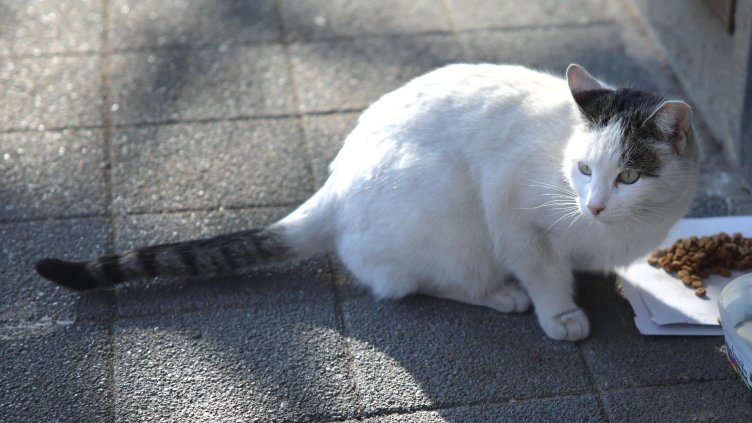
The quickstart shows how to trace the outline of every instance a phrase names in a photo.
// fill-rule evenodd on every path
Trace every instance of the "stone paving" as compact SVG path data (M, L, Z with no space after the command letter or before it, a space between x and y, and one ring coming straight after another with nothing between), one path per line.
M578 344L547 340L530 313L514 315L419 296L398 302L377 302L354 285L333 259L325 257L294 265L210 280L182 279L136 282L113 290L79 294L57 288L33 273L37 258L54 255L76 260L150 243L188 239L269 224L307 198L326 177L326 167L361 110L384 93L435 67L458 61L514 62L563 73L568 63L576 61L607 80L683 97L683 90L629 2L599 0L502 2L487 0L237 0L112 0L28 1L0 0L0 283L0 421L367 421L371 422L624 421L752 421L752 399L725 362L722 338L643 337L634 328L631 309L611 276L579 275L579 301L592 319L592 336ZM706 150L701 184L692 215L752 214L749 185L728 169L699 115L696 128Z

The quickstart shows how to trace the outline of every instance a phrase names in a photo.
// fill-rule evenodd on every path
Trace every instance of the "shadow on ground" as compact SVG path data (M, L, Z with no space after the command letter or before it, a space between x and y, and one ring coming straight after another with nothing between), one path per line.
M283 28L274 2L204 1L194 8L174 10L173 20L153 20L117 0L112 7L114 25L122 25L123 34L110 30L109 76L112 104L102 105L114 124L109 142L98 143L105 134L93 134L92 146L69 147L82 162L57 157L60 145L44 138L46 163L29 162L21 168L53 169L39 184L52 191L63 185L92 187L71 196L45 197L45 192L29 191L25 174L0 181L0 198L38 217L67 217L71 208L80 218L3 225L6 299L2 301L2 322L43 324L27 338L3 344L8 372L18 367L31 377L20 382L14 401L28 406L12 410L10 417L48 416L50 404L33 400L40 397L31 382L50 387L62 415L76 415L75 400L99 405L93 416L121 416L123 420L250 417L299 421L305 419L334 420L427 410L449 421L490 421L502 415L541 420L605 419L599 392L698 381L724 381L733 377L721 356L719 339L643 338L635 331L630 308L617 291L612 277L580 276L580 301L593 321L592 337L578 344L551 341L542 334L532 313L505 315L489 310L419 296L396 302L382 302L334 282L345 277L324 259L212 281L183 279L131 284L113 291L79 295L59 291L32 273L34 258L52 255L83 260L112 249L216 234L271 223L309 196L316 183L308 162L327 163L342 139L324 141L321 152L300 127L309 118L362 109L386 92L437 66L463 60L521 63L562 74L569 62L578 62L612 82L626 81L639 88L675 87L664 64L624 47L619 25L607 20L576 30L567 26L535 27L513 31L478 30L454 35L449 29L431 28L420 34L392 33L366 37L349 34L290 39L284 32L317 34L316 19L301 20L303 28ZM112 144L114 223L99 200L106 189L101 164L102 146ZM25 216L0 208L0 218L15 221ZM107 234L111 224L118 235L111 246ZM82 198L94 203L88 208L74 209ZM124 10L135 15L131 24L121 20ZM679 363L665 351L684 351ZM56 379L56 374L81 376L73 381ZM82 174L97 175L97 181L78 181ZM100 92L99 79L87 88ZM283 2L289 14L296 2ZM0 25L0 37L12 30ZM49 342L61 348L42 348Z

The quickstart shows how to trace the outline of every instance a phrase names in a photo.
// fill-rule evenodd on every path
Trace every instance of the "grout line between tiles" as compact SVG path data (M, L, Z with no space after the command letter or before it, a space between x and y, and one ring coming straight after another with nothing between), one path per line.
M204 207L170 208L160 209L154 208L147 210L132 210L119 214L118 217L129 216L162 215L179 214L202 212L206 213L213 212L239 211L266 210L280 208L288 208L297 206L302 202L298 201L291 201L289 202L270 203L251 205L228 205Z
M299 89L299 85L296 80L289 48L287 33L282 17L279 0L274 0L274 9L279 25L284 53L286 69L292 91L293 102L296 111L295 116L297 119L298 139L303 150L309 190L315 190L316 184L313 168L311 153L305 133L305 126Z
M265 210L295 207L301 203L296 201L290 202L273 203L253 205L240 205L213 207L180 208L170 209L158 209L127 211L116 215L119 218L135 216L170 215L192 213L203 213L233 211L244 211ZM45 216L26 218L12 219L0 219L0 225L23 223L44 222L58 222L72 220L100 218L107 219L109 215L98 213L85 213L60 216Z
M427 412L451 410L466 407L481 407L488 406L492 407L507 404L522 404L537 401L552 401L562 399L572 399L590 396L597 396L593 393L581 393L579 394L570 394L539 397L534 397L522 399L505 399L497 401L493 400L484 400L461 402L451 402L428 405L422 405L411 407L402 407L381 409L345 418L332 420L327 420L330 422L343 421L355 419L360 420L377 417L385 417L395 415L407 415L419 412Z
M315 111L308 111L300 113L270 114L248 115L240 115L231 117L213 118L175 119L169 119L151 122L141 122L114 124L110 125L114 129L133 128L187 124L204 124L228 122L237 122L261 120L286 119L294 119L309 116L327 116L340 114L357 113L361 112L366 108L365 107L359 107L336 109L330 109ZM101 130L106 129L104 125L82 125L78 126L73 126L53 127L45 128L42 132L56 132L80 130ZM0 129L0 135L4 134L25 133L35 133L40 131L34 128L9 128L5 129Z
M467 47L459 33L458 27L456 23L452 9L448 2L450 0L442 0L442 7L445 15L448 19L452 35L459 47L464 61L470 61L470 55Z
M112 134L113 136L112 117L110 107L112 95L110 38L111 21L109 0L101 0L102 14L101 49L99 54L100 62L100 84L102 104L101 112L103 152L103 165L102 169L105 186L105 203L107 222L107 239L106 248L108 254L113 254L115 249L116 235L116 230L114 218L113 195L113 177L112 173L113 165ZM107 375L109 400L108 409L109 421L115 421L117 415L116 410L115 352L114 323L117 312L117 298L116 291L110 290L104 293L110 310L107 320Z
M293 92L293 98L298 115L299 136L305 156L309 185L312 190L316 190L316 177L313 170L313 162L311 149L305 129L305 114L302 107L299 86L296 79L289 47L288 32L282 17L280 1L275 0L274 5L281 31L287 70ZM336 272L330 257L326 256L326 262L329 276L329 282L332 290L334 310L341 341L341 347L345 355L348 375L350 382L349 387L354 399L355 415L362 415L363 406L358 392L355 363L347 336L343 311L338 287L335 282Z
M327 264L331 277L330 281L333 295L335 313L344 351L346 358L348 375L351 382L350 386L354 399L355 417L360 420L365 417L364 412L364 406L359 391L357 381L357 369L354 357L348 337L347 329L342 304L340 289L336 282L337 274L338 273L333 264L331 257L327 257Z
M602 391L596 380L594 372L588 361L585 356L583 349L582 343L577 343L576 346L579 356L583 363L584 363L587 370L587 376L593 390L601 413L601 417L606 421L609 422L611 421L608 415L602 396Z
M0 218L0 225L23 223L44 222L57 222L70 220L100 218L106 218L107 214L95 213L83 213L81 214L75 214L60 216L49 216L29 217L13 219L15 218Z
M102 104L101 114L103 137L103 169L105 188L106 214L108 218L108 240L109 248L114 248L116 236L116 230L114 220L113 193L113 148L112 144L113 132L113 121L110 106L112 102L112 86L111 63L111 55L109 51L109 33L110 27L109 0L102 0L103 13L102 17L104 21L102 32L102 46L103 50L100 55L100 68Z
M401 31L366 33L347 35L338 34L308 38L289 37L285 35L283 40L290 44L307 44L325 42L343 42L374 38L382 38L434 36L461 34L469 34L481 32L511 32L556 29L585 29L594 27L615 25L619 22L612 20L605 19L586 22L569 22L545 24L533 24L494 26L460 29L452 22L451 30ZM226 43L184 44L171 44L160 46L143 46L120 48L114 48L109 44L105 48L104 44L101 50L69 51L22 54L10 54L0 55L0 60L47 59L58 57L93 57L104 53L117 55L130 53L163 52L191 50L204 50L215 49L222 45L234 48L279 45L281 40L275 39L268 39Z
M0 60L14 60L37 59L45 59L65 57L95 57L101 55L101 51L95 50L84 50L82 51L63 51L57 52L33 53L21 53L0 55Z
M120 314L116 315L116 320L135 320L154 317L166 317L178 315L210 315L216 313L222 313L256 308L261 304L265 305L284 306L295 306L312 303L317 304L322 301L322 297L314 295L310 295L302 299L291 299L263 298L263 300L256 300L241 302L230 304L222 304L220 308L215 304L211 304L204 306L188 306L179 308L172 310L158 311L136 312ZM81 319L76 322L99 322L94 318L88 319ZM238 279L244 275L237 275Z
M739 377L735 374L731 373L729 375L717 378L699 379L695 379L679 381L670 381L640 385L617 387L610 389L599 391L602 394L614 394L647 389L654 388L663 388L675 386L678 387L696 385L701 385L719 382L739 380Z

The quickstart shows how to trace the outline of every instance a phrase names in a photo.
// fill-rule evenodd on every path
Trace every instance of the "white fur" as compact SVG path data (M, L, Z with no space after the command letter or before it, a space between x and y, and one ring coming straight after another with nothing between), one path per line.
M676 163L668 163L660 179L642 178L632 185L614 185L619 169L618 122L596 132L587 130L565 80L517 66L457 64L433 71L382 97L365 111L330 168L331 174L323 187L305 204L275 225L302 256L333 250L356 278L381 298L399 298L415 292L491 307L504 312L523 311L533 302L541 327L554 339L580 340L589 334L588 319L572 299L574 270L609 270L628 263L649 251L663 239L671 225L685 212L695 187L697 158L676 156ZM586 210L587 200L602 202L606 209L596 218ZM577 161L587 162L593 174L585 177L577 168ZM696 164L682 167L681 159Z

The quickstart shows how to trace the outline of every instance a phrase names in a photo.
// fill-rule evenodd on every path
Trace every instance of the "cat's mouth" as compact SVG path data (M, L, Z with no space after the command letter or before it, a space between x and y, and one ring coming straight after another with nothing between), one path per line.
M630 211L610 210L602 210L599 214L595 215L589 211L585 212L591 220L604 225L617 225L634 223L635 219Z
M601 224L612 224L617 223L622 220L618 216L618 214L614 214L612 210L608 210L605 208L600 208L596 209L587 207L580 206L580 211L586 219L597 222Z
M596 216L590 215L591 219L601 224L607 224L616 223L610 219L609 216L601 215Z

